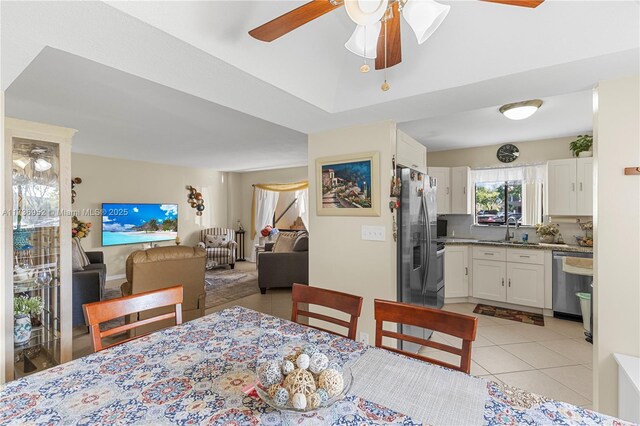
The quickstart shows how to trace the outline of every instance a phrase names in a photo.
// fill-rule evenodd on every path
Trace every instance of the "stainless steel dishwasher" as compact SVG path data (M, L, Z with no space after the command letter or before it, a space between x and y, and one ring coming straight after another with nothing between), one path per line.
M576 319L582 319L580 304L578 299L575 293L582 292L592 294L592 287L593 277L568 273L563 270L563 257L593 258L592 253L570 252L553 251L553 264L552 299L552 305L555 316Z

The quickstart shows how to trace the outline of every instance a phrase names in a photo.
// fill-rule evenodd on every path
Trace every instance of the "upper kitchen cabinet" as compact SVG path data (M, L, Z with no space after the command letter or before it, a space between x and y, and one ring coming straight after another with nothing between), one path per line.
M427 151L426 147L405 133L397 129L397 139L396 137L397 145L397 164L417 170L424 173L427 173Z
M428 174L429 176L436 179L436 192L437 214L447 214L451 213L451 198L450 175L450 168L446 167L428 167Z
M592 215L593 193L593 162L592 158L576 158L578 159L554 160L548 162L547 195L547 211L549 215L586 216Z
M469 177L470 167L455 167L451 168L451 214L472 214L472 206L473 206L470 187Z

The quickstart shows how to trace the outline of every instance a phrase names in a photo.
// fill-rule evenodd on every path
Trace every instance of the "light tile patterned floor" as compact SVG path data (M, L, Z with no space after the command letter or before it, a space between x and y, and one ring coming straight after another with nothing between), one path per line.
M545 317L545 327L514 322L472 313L476 304L451 304L444 306L445 310L476 316L479 320L477 338L473 345L471 374L484 377L489 380L498 381L546 396L590 408L592 403L592 345L584 341L581 323ZM273 289L264 295L257 293L228 304L208 309L206 314L238 305L289 320L291 313L291 289ZM74 358L91 353L90 338L81 330L76 330L74 341ZM441 360L458 362L458 356L425 347L424 352ZM460 347L460 339L434 332L434 340ZM236 264L241 268L252 268L253 264Z

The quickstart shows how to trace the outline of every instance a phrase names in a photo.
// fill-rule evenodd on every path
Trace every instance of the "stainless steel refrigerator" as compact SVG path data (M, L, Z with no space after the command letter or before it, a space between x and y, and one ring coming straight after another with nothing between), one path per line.
M436 180L417 171L407 168L398 168L397 172L402 181L400 204L398 211L398 298L400 302L441 309L444 303L444 245L437 242ZM400 332L428 339L433 331L410 326L401 326ZM403 341L401 349L417 352L419 345Z

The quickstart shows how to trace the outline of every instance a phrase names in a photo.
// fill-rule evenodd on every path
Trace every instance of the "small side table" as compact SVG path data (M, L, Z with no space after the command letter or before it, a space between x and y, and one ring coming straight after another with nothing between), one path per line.
M236 231L235 232L235 240L237 244L236 253L236 261L246 261L245 256L245 232L243 229L242 231L238 230Z

